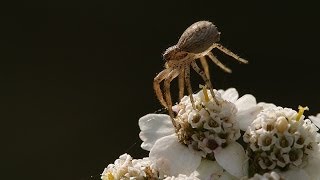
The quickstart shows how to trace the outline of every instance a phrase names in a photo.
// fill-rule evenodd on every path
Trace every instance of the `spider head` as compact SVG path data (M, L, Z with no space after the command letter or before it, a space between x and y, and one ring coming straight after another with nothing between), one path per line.
M185 52L180 50L176 45L169 47L163 54L163 60L169 62L167 61L175 60L179 60L187 56L188 53Z

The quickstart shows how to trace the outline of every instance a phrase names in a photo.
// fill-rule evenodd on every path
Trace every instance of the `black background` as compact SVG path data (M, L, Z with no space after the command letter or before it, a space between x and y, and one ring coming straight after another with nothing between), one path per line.
M92 176L97 178L107 164L111 163L126 151L136 158L146 156L147 152L140 150L139 130L137 122L139 117L162 108L153 93L152 84L154 76L163 69L162 53L167 48L177 42L181 34L189 25L199 20L213 21L221 32L221 44L250 61L249 65L241 65L231 58L215 51L220 60L233 69L233 74L226 74L210 63L213 80L217 88L236 87L241 95L251 93L260 101L272 102L278 105L297 109L298 105L309 105L310 111L306 115L320 113L319 84L319 21L320 13L317 5L304 1L291 2L279 1L188 1L121 1L95 0L93 1L51 1L27 2L2 6L5 10L1 12L2 45L0 77L1 83L1 134L3 155L1 162L3 172L0 176L12 179L88 179ZM195 91L198 84L203 83L194 72L192 78ZM177 89L172 86L172 94L176 95Z

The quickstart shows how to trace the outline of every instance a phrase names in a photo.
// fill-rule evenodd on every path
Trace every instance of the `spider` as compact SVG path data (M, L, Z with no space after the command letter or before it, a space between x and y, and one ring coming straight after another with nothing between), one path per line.
M223 64L215 57L211 51L214 48L216 48L240 62L243 63L248 63L248 61L241 58L221 45L217 43L220 39L220 33L214 24L208 21L198 21L187 28L181 36L177 44L168 48L163 54L163 58L165 61L165 69L158 74L154 79L153 86L157 97L163 106L168 109L169 114L173 119L174 115L172 108L172 103L170 91L170 82L178 76L179 92L179 99L183 98L185 85L186 87L193 107L195 110L195 107L190 79L190 66L200 75L209 89L214 100L215 98L212 85L209 74L209 68L205 57L207 56L219 67L226 72L231 73L231 70ZM159 84L164 80L164 88L165 101ZM200 59L201 64L203 67L204 71L197 66L195 60ZM215 100L217 104L219 103Z

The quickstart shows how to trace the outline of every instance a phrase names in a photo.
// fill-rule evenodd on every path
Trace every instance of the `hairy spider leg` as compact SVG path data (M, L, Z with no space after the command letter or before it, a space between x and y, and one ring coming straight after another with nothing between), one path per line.
M167 76L172 70L172 68L167 68L169 69L166 69L160 72L154 79L153 85L154 89L155 92L158 99L162 105L166 108L168 107L167 104L164 99L163 96L160 86L160 84Z
M248 61L240 57L234 53L223 46L221 44L215 43L213 46L213 47L218 49L224 53L232 57L238 61L246 64L248 63Z
M205 73L207 78L210 80L211 78L210 77L209 66L205 57L200 57L200 61Z
M233 71L227 67L222 63L214 56L212 52L210 52L207 54L210 59L219 67L223 70L228 73L230 73Z
M172 80L178 76L180 72L179 73L179 69L175 69L171 71L165 79L164 82L164 92L167 104L168 111L170 116L172 120L173 125L176 127L175 121L173 120L174 116L174 114L172 108L172 103L170 91L170 85Z
M201 70L198 66L194 60L191 64L192 68L200 75L205 82L207 86L208 86L211 94L216 103L216 104L220 104L219 103L215 97L215 94L214 94L212 85L210 79L207 78L204 72L204 71Z
M190 67L189 65L185 65L185 81L187 90L190 97L190 100L192 104L193 109L196 109L195 106L193 95L192 95L193 93L191 85L190 76Z
M181 70L178 78L179 90L179 100L181 100L183 98L184 94L185 81L184 76L185 78L184 68L181 68Z

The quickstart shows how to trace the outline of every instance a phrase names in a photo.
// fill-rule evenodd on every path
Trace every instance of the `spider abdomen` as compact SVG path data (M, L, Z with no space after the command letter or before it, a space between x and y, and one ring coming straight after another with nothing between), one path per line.
M201 53L205 51L209 48L216 42L220 41L220 32L219 32L214 24L208 21L200 21L193 24L185 30L183 34L181 36L176 46L181 50L187 52L196 54Z

